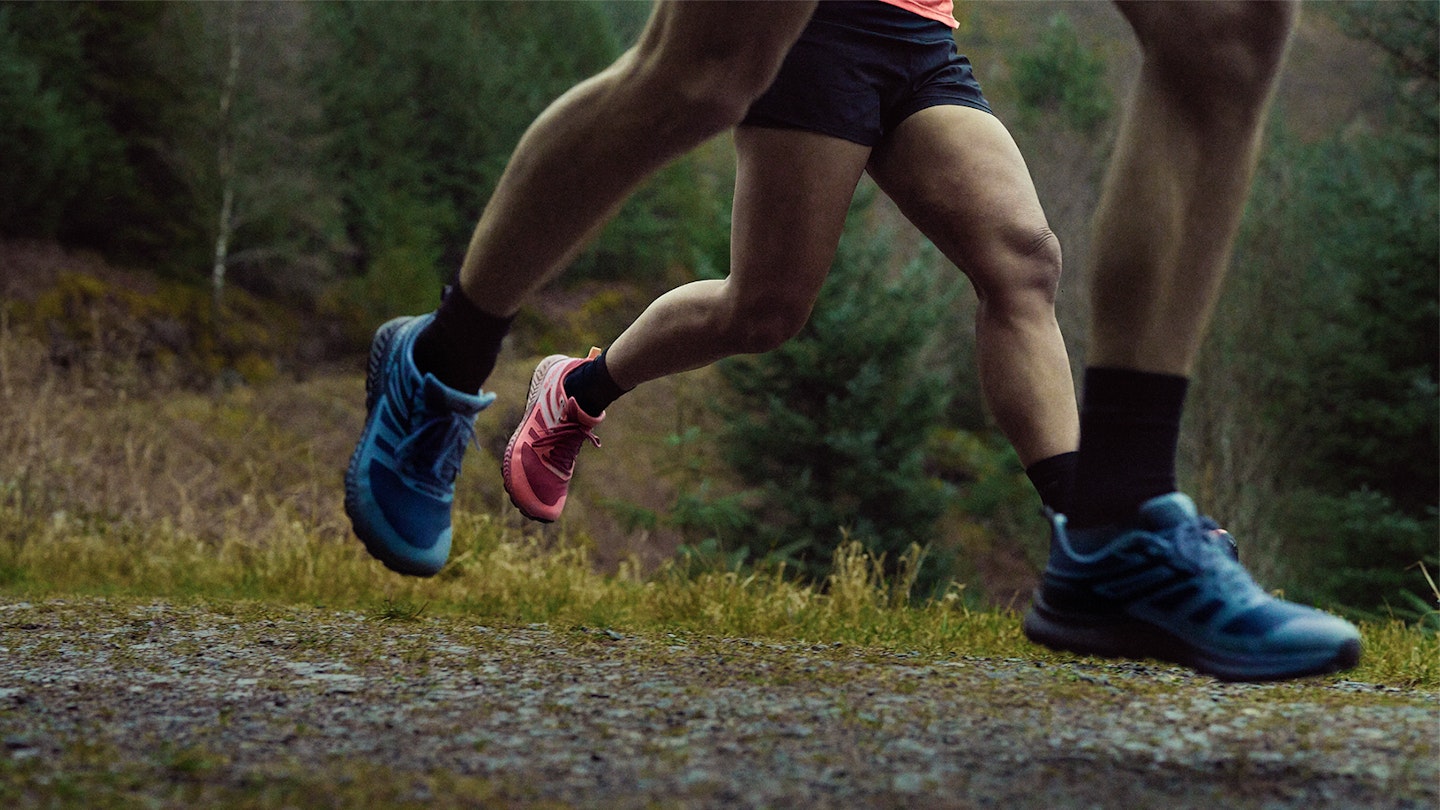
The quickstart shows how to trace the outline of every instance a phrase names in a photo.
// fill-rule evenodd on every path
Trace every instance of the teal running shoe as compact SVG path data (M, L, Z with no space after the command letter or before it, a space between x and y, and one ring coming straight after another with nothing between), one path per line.
M372 343L366 382L367 420L345 476L345 510L356 533L372 556L394 571L413 576L433 576L444 566L451 548L451 513L456 479L467 447L474 440L476 415L495 400L493 394L472 395L449 388L430 374L421 375L413 362L412 343L434 315L392 319L378 329Z
M1171 493L1145 502L1131 524L1086 530L1084 548L1099 548L1091 553L1076 552L1063 515L1051 514L1053 532L1050 558L1022 627L1032 641L1059 650L1106 657L1153 658L1176 663L1227 681L1272 681L1340 671L1357 665L1361 650L1360 632L1349 623L1322 611L1274 598L1258 586L1238 561L1233 542L1182 493Z

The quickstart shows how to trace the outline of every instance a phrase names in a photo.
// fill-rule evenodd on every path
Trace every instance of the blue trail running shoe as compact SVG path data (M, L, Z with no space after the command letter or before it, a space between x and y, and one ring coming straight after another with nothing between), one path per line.
M414 363L412 349L415 339L434 315L396 318L379 327L372 343L366 382L367 421L346 473L345 509L355 532L370 553L390 569L407 575L432 576L445 565L451 546L451 513L455 482L468 444L475 439L474 417L494 400L494 394L471 395L447 387L430 374L421 375Z
M1051 514L1053 533L1050 558L1022 627L1031 640L1055 649L1107 657L1154 658L1177 663L1227 681L1269 681L1350 669L1360 660L1361 638L1354 625L1324 612L1275 598L1260 588L1236 559L1233 543L1211 520L1200 516L1190 498L1178 492L1145 501L1132 524L1084 530L1089 541L1112 537L1092 553L1076 552L1062 515Z

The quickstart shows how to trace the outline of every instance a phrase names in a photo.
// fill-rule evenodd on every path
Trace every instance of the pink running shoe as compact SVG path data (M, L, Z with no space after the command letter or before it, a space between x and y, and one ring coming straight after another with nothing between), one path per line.
M564 393L563 380L576 367L599 356L601 350L593 348L585 359L553 354L540 362L533 375L524 418L511 437L502 465L504 486L514 505L529 519L547 523L555 521L563 511L578 452L587 439L599 448L600 442L592 430L605 416L593 417L584 412L575 400Z

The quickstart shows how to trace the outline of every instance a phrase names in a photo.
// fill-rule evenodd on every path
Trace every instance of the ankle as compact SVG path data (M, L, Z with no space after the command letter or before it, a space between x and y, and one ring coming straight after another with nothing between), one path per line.
M448 387L467 393L478 393L495 367L504 340L513 321L513 316L500 317L484 312L457 286L451 289L437 310L431 323L417 336L413 349L413 360L421 374L432 374Z
M1117 523L1131 518L1142 502L1176 490L1176 459L1181 419L1188 381L1183 377L1124 369L1087 368L1082 399L1080 448L1076 464L1074 489L1066 515L1072 528L1086 528Z
M611 376L605 362L605 352L602 351L599 356L580 365L566 375L562 383L566 395L574 399L583 412L593 418L600 418L610 405L629 390L620 387Z

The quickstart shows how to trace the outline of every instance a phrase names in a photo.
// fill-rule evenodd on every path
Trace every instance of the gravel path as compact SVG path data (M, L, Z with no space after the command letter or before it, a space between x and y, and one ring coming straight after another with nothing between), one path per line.
M870 650L696 637L623 635L603 628L484 627L454 616L388 621L351 612L245 604L200 606L72 599L0 606L0 806L289 806L374 804L635 807L1184 807L1429 808L1440 806L1440 695L1328 680L1284 685L1227 685L1169 668L1134 665L1055 666L1017 659L936 661Z

